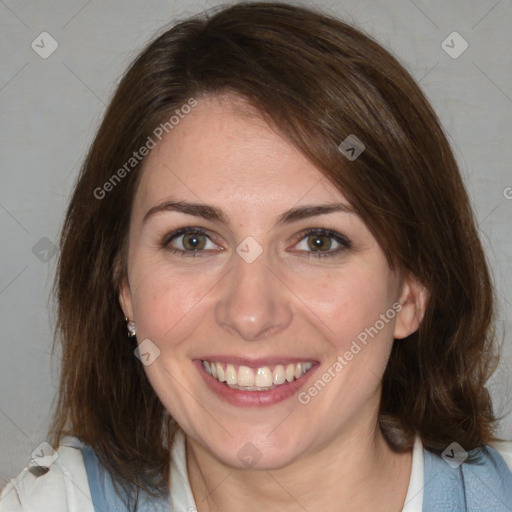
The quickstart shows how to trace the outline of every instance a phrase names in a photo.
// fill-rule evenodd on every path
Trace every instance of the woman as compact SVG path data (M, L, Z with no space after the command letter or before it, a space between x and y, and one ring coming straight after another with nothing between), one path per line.
M247 509L354 511L471 510L506 511L512 506L511 446L494 438L495 417L485 384L497 363L493 340L493 291L470 205L450 147L428 102L407 72L378 44L344 23L305 9L277 3L248 3L226 8L208 18L193 18L175 26L148 45L126 73L108 109L82 169L65 220L56 286L63 353L59 401L50 433L52 446L4 489L0 510L145 510L207 511Z

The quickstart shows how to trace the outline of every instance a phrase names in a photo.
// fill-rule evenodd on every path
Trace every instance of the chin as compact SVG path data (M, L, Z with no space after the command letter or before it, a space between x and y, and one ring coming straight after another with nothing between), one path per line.
M281 435L267 435L276 426L266 429L264 434L247 433L247 435L240 434L233 438L210 442L206 445L215 458L224 464L237 469L276 470L287 466L294 462L303 453L304 447L294 440L294 436L284 431Z

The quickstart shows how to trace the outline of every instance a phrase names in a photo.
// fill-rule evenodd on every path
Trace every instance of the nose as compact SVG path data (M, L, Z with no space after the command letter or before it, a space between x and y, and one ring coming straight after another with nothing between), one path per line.
M264 253L253 262L248 263L236 253L233 254L234 266L220 285L219 298L215 307L215 316L217 324L231 333L246 341L257 341L287 328L290 324L293 316L292 307L292 294L283 282L276 276L277 272L270 267Z

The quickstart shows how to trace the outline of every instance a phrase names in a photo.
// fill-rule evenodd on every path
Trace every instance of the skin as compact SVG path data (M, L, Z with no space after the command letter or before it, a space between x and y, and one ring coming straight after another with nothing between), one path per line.
M350 204L310 161L261 119L242 99L232 95L201 98L198 104L148 156L131 213L126 279L120 291L120 302L127 317L136 321L138 343L148 338L161 350L158 358L144 369L157 395L186 434L189 479L199 512L223 510L319 510L329 511L398 510L403 506L411 471L411 453L395 454L388 446L377 424L382 378L393 343L416 330L424 314L426 293L413 277L391 271L384 254L359 216L349 212L333 212L276 226L276 218L293 207L331 203ZM214 354L227 354L243 357L297 356L320 364L305 390L349 349L352 341L398 301L403 309L305 406L295 396L272 406L239 408L222 400L207 387L192 361ZM325 228L349 238L351 247L322 258L315 253L302 233L307 228ZM149 209L169 200L203 203L222 209L229 224L176 211L161 211L142 221ZM168 233L185 226L200 227L208 231L203 252L194 257L171 253L171 248L185 250L183 236L172 239L166 248L160 243ZM235 250L247 236L253 237L264 251L253 263L246 263ZM262 456L254 468L247 469L236 454L250 441ZM328 253L340 247L334 239L322 238Z

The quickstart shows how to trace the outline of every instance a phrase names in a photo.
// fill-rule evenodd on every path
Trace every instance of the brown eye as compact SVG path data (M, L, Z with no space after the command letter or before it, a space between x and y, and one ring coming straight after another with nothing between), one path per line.
M191 256L210 255L214 251L218 252L223 249L213 242L210 235L205 231L199 228L188 226L174 231L165 236L160 243L161 247L177 255L184 256Z
M332 237L326 235L318 234L308 236L307 241L308 246L311 250L316 251L330 250L332 245Z
M204 234L191 232L186 234L182 235L182 241L183 247L187 250L193 251L200 250L204 249L206 242L206 238Z
M299 242L295 245L295 249L307 256L324 257L333 257L341 254L352 247L352 245L349 239L337 232L321 228L312 228L302 233Z

